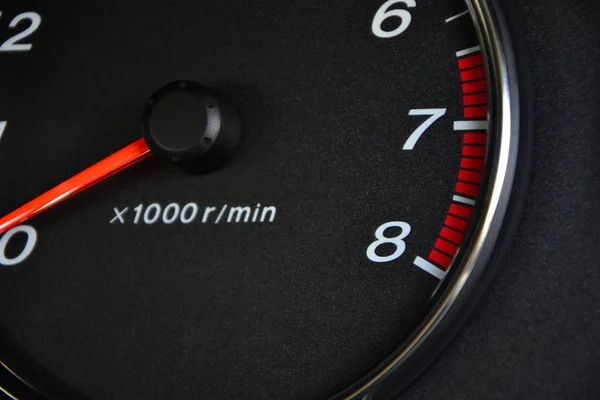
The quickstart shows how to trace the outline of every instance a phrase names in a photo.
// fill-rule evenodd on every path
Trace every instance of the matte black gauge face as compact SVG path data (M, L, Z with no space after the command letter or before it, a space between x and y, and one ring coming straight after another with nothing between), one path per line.
M504 231L517 162L519 99L510 43L500 11L492 2L408 0L155 2L123 1L4 2L0 9L0 185L0 333L0 389L15 398L108 399L386 399L408 385L444 346L475 301L472 290L484 287L498 243L509 240Z

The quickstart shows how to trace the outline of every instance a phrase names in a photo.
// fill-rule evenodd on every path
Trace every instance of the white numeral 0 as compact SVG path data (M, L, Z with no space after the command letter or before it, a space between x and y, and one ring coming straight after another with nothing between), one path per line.
M383 4L377 12L374 17L372 25L372 31L377 37L384 38L391 38L399 35L405 31L409 26L412 18L410 13L408 10L400 9L394 9L390 10L390 7L396 4L401 3L405 4L408 8L413 8L417 6L415 0L389 0ZM400 20L400 24L396 29L389 31L383 30L382 26L384 21L391 17L398 17Z
M10 230L5 233L0 240L0 265L7 266L12 266L20 263L26 259L33 252L37 239L37 232L33 227L26 225L21 225ZM11 238L18 233L25 233L27 236L26 244L20 254L14 258L7 258L6 253L6 248Z
M406 249L406 245L403 240L411 233L411 227L407 222L393 221L392 222L388 222L382 225L376 230L375 235L376 240L368 247L366 252L367 256L371 261L380 263L392 261L400 257ZM393 244L396 248L392 254L385 256L379 256L376 252L377 248L384 244ZM390 228L400 228L401 232L397 236L391 237L385 237L385 231Z

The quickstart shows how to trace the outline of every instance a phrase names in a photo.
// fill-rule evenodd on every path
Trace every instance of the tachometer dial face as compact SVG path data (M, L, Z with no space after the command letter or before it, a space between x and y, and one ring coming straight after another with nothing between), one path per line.
M498 8L489 1L274 1L248 2L224 0L217 2L9 2L0 8L0 201L0 277L1 389L15 398L54 397L70 399L385 399L405 387L449 339L488 277L491 257L503 233L517 162L519 104L510 42Z

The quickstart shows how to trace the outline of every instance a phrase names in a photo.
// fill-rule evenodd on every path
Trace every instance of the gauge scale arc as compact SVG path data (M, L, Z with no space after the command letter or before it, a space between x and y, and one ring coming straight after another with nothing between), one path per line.
M464 322L499 265L516 220L526 176L522 85L510 33L500 6L495 1L455 0L441 4L426 0L261 2L253 5L234 0L151 5L135 0L119 2L11 3L0 8L0 183L4 189L0 208L0 391L13 399L394 399L433 362Z

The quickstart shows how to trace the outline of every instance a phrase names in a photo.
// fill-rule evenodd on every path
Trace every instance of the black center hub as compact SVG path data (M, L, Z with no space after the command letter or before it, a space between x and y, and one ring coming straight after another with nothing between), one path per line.
M148 146L155 155L169 161L186 165L195 170L202 171L215 169L231 159L238 147L241 136L241 131L239 119L235 111L217 95L207 88L195 82L187 81L177 81L166 85L153 94L144 109L142 121L142 134Z

